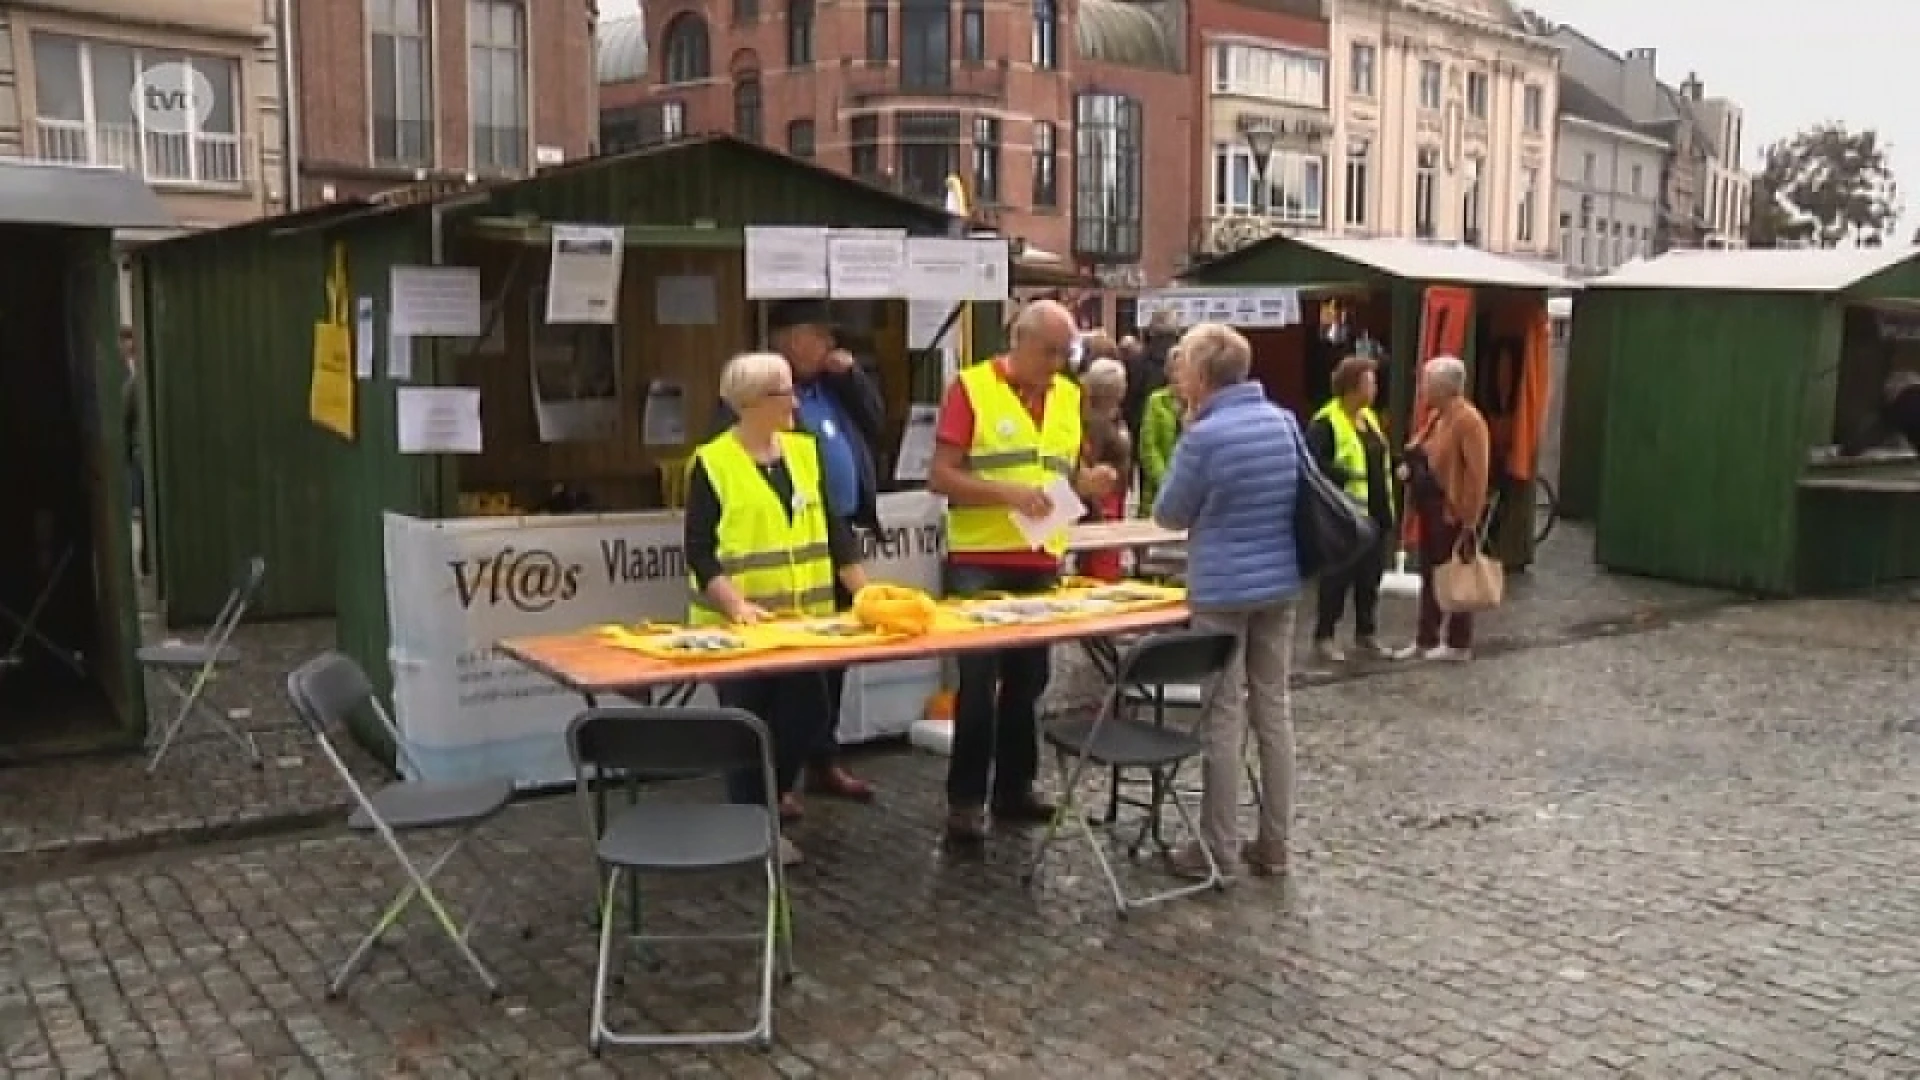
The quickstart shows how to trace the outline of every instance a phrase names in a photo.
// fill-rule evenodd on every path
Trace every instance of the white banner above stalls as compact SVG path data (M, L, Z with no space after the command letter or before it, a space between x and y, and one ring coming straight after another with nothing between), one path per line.
M1222 323L1241 329L1275 329L1295 325L1302 321L1300 291L1296 289L1264 287L1178 288L1152 291L1139 295L1138 316L1144 327L1157 311L1168 311L1177 326L1185 328L1205 322Z

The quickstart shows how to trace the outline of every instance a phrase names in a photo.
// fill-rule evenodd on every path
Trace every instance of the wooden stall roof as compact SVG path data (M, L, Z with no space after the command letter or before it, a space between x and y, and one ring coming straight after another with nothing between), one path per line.
M1920 299L1920 246L1851 249L1756 249L1725 251L1676 250L1649 260L1638 260L1588 284L1588 288L1743 293L1845 294L1866 299Z
M1386 281L1444 283L1505 288L1568 291L1580 288L1576 283L1522 261L1472 247L1392 238L1350 238L1275 235L1191 267L1180 278L1190 284L1279 283L1295 280L1329 283L1374 284Z

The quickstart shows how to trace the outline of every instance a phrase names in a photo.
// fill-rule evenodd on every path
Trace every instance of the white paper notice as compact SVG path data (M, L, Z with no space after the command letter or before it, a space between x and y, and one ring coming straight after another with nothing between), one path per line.
M829 293L827 262L827 229L811 227L750 227L745 236L746 290L749 299L826 297Z
M412 337L479 337L483 331L480 272L476 269L460 267L396 267L391 271L390 333Z
M479 389L402 387L396 393L397 422L399 451L406 454L479 454L483 444L480 407L481 397Z
M667 275L655 279L655 323L662 326L712 326L718 323L717 284L712 275Z
M1086 514L1086 508L1066 477L1057 477L1043 489L1052 504L1051 511L1043 517L1035 518L1017 512L1011 515L1014 522L1033 549L1037 550L1043 547L1049 537L1079 521Z
M412 381L412 339L404 334L394 333L389 337L388 360L388 377L392 380L401 382Z
M553 225L546 321L551 324L612 324L616 322L625 242L623 226Z
M906 235L900 230L842 229L831 232L828 241L828 271L830 295L836 298L861 299L881 299L902 296L906 251Z
M899 482L925 483L928 479L936 442L938 406L916 403L911 408L903 434L896 462L895 476Z
M371 297L361 296L356 301L355 344L355 377L362 381L370 380L374 376L376 347L375 316L375 300Z
M977 238L916 237L908 240L902 276L904 295L914 299L972 300L990 302L1004 301L1009 294L1008 249L1005 239Z
M648 446L659 447L683 446L687 441L685 391L678 383L656 379L650 384L643 412L643 443Z

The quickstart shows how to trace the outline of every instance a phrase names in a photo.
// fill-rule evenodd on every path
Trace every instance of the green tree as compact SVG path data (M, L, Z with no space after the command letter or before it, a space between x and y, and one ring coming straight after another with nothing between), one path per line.
M1875 247L1889 239L1898 215L1897 186L1882 143L1874 129L1852 132L1840 123L1818 125L1766 148L1761 170L1754 179L1748 241L1754 247L1814 245L1829 248L1848 242Z

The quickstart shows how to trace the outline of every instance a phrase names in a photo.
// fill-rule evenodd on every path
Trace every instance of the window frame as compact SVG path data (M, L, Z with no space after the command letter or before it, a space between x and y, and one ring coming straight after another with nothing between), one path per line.
M712 78L712 57L713 53L711 29L707 19L699 11L687 10L671 17L662 32L660 52L661 56L659 78L662 86L682 86L703 82ZM678 71L677 60L689 58L695 61L695 71ZM698 49L695 53L683 52L679 48L684 40L687 50Z
M814 120L809 117L801 117L788 122L786 132L786 149L788 155L805 160L814 160L817 156L817 130ZM800 137L804 133L804 139Z
M1417 88L1417 104L1420 111L1437 111L1444 105L1445 66L1439 61L1432 59L1422 59L1419 66Z
M1055 211L1060 210L1059 173L1059 125L1053 121L1035 121L1033 131L1033 183L1032 202L1034 208Z
M1438 188L1440 151L1434 147L1418 147L1416 151L1416 167L1414 171L1414 232L1417 239L1432 239L1438 235Z
M246 149L243 68L240 58L198 51L150 47L65 33L34 30L25 36L26 51L33 66L35 106L30 121L37 143L30 152L55 160L131 169L149 184L182 189L241 191L251 186ZM189 63L212 83L225 82L225 110L233 131L212 130L193 117L186 132L152 131L130 99L126 103L128 124L113 124L101 118L95 48L124 52L129 76L129 94L143 74L157 64ZM42 114L44 69L41 46L72 46L78 84L81 118L76 121ZM77 137L78 160L70 153L49 153L44 149L51 132L62 132L67 140ZM119 155L103 149L103 135L120 127L126 143ZM182 171L163 170L157 163L178 161ZM212 161L231 162L231 169L207 167ZM223 68L226 78L216 81L208 71Z
M765 126L766 120L763 82L758 70L750 69L737 74L732 81L731 108L732 131L736 138L749 142L765 146Z
M952 89L954 78L954 7L946 0L901 0L899 84L901 90L942 92Z
M816 59L816 21L817 9L814 0L787 0L786 15L786 54L787 66L791 68L805 68L814 66Z
M979 205L996 205L1002 201L1003 185L1002 157L1004 146L1003 134L1005 126L999 117L977 113L973 118L970 145L970 169L973 199Z
M1143 251L1145 204L1145 114L1141 99L1128 94L1085 90L1074 97L1072 221L1072 246L1076 255L1106 263L1137 263ZM1102 148L1096 142L1111 144Z
M467 0L468 120L467 124L469 169L483 175L525 175L531 172L534 134L532 120L531 25L529 8L523 0ZM507 53L512 54L517 79L519 120L518 127L503 127L496 123L487 125L491 144L489 156L483 161L481 111L476 100L480 68L476 61L484 50L491 60L494 54ZM476 12L482 9L492 13L496 8L514 12L517 40L505 47L489 38L484 42L476 34ZM502 145L515 145L519 156L513 164L502 164L496 155ZM488 117L492 120L492 104L496 91L491 81L493 73L489 68L486 99ZM517 143L501 143L502 131L519 135Z
M433 46L434 4L429 0L366 0L362 10L366 21L365 50L367 73L368 161L377 168L433 168L439 163L437 60ZM398 129L409 121L400 116L399 44L405 40L418 48L420 60L419 121L420 154L413 158L403 153ZM376 38L392 38L395 42L393 70L395 143L393 155L383 156L380 150L380 104L375 88L377 49ZM378 7L390 7L404 2L418 13L418 28L410 30L399 26L397 19L384 22L375 14Z
M1371 228L1370 199L1371 193L1373 146L1371 142L1360 144L1349 142L1343 165L1343 204L1342 222L1345 227L1365 230Z
M888 4L883 0L869 0L865 8L863 22L863 40L865 63L869 66L884 66L890 61L892 53L891 20Z
M1371 41L1352 41L1349 47L1349 94L1370 100L1376 96L1377 67L1378 55L1376 47Z

